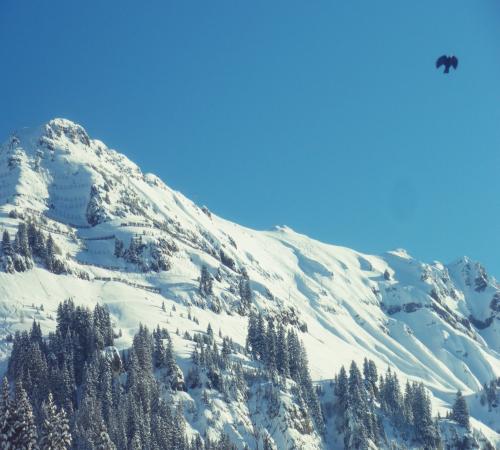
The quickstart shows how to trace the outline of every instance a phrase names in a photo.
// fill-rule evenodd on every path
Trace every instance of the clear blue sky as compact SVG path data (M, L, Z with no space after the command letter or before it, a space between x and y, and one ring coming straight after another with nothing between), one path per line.
M500 7L496 0L430 0L228 1L32 0L0 0L0 135L4 138L15 128L40 124L54 117L66 117L82 124L94 136L126 154L146 171L158 174L166 183L222 216L261 230L281 223L321 240L378 253L397 247L407 248L411 254L428 261L438 259L448 262L464 253L483 262L493 273L500 277ZM446 77L434 69L434 60L442 53L456 53L460 60L459 70Z

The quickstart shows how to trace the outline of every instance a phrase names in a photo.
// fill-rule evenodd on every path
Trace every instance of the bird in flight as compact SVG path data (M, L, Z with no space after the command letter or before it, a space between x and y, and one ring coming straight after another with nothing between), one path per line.
M436 64L436 68L440 68L441 66L445 66L444 72L442 72L446 74L450 72L450 67L452 67L457 70L458 64L458 59L456 56L452 56L442 55L437 59Z

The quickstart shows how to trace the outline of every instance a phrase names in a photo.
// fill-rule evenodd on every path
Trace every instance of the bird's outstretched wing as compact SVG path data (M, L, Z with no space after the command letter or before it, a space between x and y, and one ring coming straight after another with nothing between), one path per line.
M447 61L447 56L445 55L443 55L439 57L436 62L436 68L438 68L442 66L442 65L446 65Z
M451 66L455 69L457 69L458 65L458 58L456 56L452 56L450 59Z

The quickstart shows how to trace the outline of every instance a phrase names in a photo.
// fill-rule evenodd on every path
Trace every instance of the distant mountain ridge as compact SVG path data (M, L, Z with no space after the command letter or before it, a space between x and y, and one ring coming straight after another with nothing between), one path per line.
M153 328L159 323L168 327L171 334L205 330L209 323L244 347L250 311L261 312L298 332L307 352L313 381L323 384L354 359L361 365L366 356L383 372L389 365L401 379L422 382L432 393L434 410L444 414L460 389L468 400L473 426L493 443L500 446L500 408L488 408L479 401L483 385L500 378L500 286L481 264L464 257L450 264L419 262L400 249L380 255L368 255L343 247L320 243L283 226L271 231L255 231L217 217L206 208L198 206L151 174L143 174L138 166L100 141L90 138L82 126L65 119L55 119L40 127L16 132L0 148L0 230L7 230L12 238L12 247L17 249L11 256L1 253L0 310L5 322L0 327L0 348L4 362L11 348L5 336L30 325L27 317L41 321L42 329L53 330L57 303L71 296L77 304L93 305L97 302L107 305L116 327L123 330L117 346L127 348L140 322ZM181 369L187 374L192 343L175 335L174 344ZM318 438L304 442L294 435L287 444L312 448L338 448ZM24 233L33 244L39 238L40 252L21 250ZM203 275L211 287L200 288ZM18 234L20 223L27 231ZM187 318L196 315L199 324Z

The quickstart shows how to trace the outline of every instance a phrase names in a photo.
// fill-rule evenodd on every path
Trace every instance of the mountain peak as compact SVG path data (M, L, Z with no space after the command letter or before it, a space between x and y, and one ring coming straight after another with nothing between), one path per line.
M83 128L81 125L69 119L63 118L55 118L50 120L46 123L47 128L48 127L58 127L70 129L75 128Z
M74 143L81 143L87 146L90 145L90 139L85 129L80 125L67 119L61 118L55 118L46 123L44 127L44 135L49 138L55 140L68 139Z

